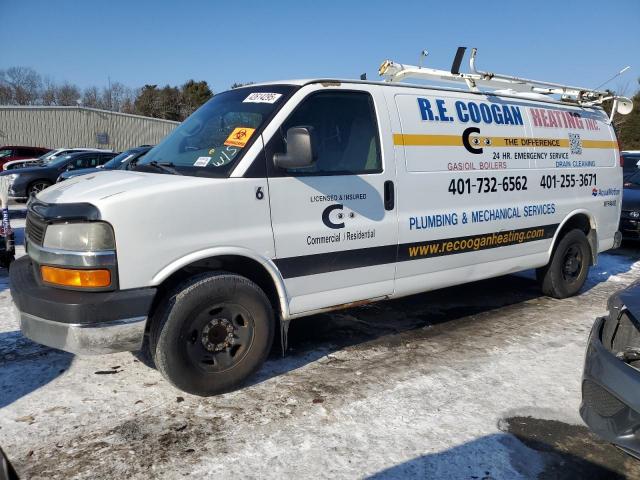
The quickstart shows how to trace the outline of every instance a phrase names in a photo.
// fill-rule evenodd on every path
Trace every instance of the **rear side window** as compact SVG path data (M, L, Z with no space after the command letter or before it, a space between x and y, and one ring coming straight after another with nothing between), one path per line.
M286 133L289 128L302 126L311 128L314 139L317 158L315 164L310 167L288 170L287 173L293 175L328 175L381 173L382 165L373 101L370 95L364 92L342 92L334 91L315 93L304 99L282 126L270 149L272 153L285 151L285 141Z
M76 169L96 167L102 163L100 155L94 154L96 155L92 155L84 156L78 159L74 160L73 165Z

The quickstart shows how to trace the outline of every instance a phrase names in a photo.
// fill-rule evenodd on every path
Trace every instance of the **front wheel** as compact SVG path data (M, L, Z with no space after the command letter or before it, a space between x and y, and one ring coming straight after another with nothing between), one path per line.
M29 187L27 193L29 198L30 197L36 194L52 185L51 184L51 182L44 180L40 180L33 182Z
M586 281L590 265L591 248L585 235L581 230L575 229L568 232L560 241L554 251L548 265L537 270L536 272L538 280L545 295L560 299L569 297L578 293Z
M238 387L261 366L270 351L274 333L274 318L270 302L262 290L254 283L239 275L218 272L199 275L178 286L159 307L151 320L150 335L150 348L157 368L168 381L181 390L195 395L206 396L227 392Z

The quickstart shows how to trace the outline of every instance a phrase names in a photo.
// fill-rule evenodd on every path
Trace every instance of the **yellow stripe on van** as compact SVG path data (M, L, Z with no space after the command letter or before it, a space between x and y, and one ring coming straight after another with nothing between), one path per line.
M482 141L477 147L515 147L558 148L567 148L571 145L568 139L560 138L513 137L488 137L481 135L474 135L470 138L478 138ZM462 137L459 135L440 135L418 134L399 134L393 134L394 146L463 146ZM582 148L618 148L616 141L594 140L581 140ZM488 139L491 143L488 146L484 141Z
M582 148L599 148L606 149L613 148L617 149L618 145L616 141L596 140L582 140Z
M461 135L436 135L414 134L393 134L394 141L394 145L417 146L463 146Z

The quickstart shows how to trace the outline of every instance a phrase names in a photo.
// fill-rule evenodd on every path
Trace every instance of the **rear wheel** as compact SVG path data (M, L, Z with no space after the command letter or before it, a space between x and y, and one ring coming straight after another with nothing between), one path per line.
M50 181L44 180L38 180L29 185L27 193L30 198L32 194L36 194L52 185Z
M581 230L575 229L570 231L560 240L553 253L548 265L537 270L536 274L544 294L556 298L566 298L577 294L586 281L590 265L591 249L585 234Z
M265 294L257 285L245 278L234 274L222 273L207 273L193 278L175 289L168 299L161 304L152 319L150 334L150 348L157 368L174 386L189 393L204 396L214 395L235 389L259 368L269 353L273 339L274 325L273 311Z

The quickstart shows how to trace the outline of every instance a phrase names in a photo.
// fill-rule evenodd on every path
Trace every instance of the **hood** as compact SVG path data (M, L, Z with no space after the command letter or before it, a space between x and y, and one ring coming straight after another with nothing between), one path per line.
M625 187L623 191L622 204L622 210L640 210L640 186L636 186L634 187Z
M198 187L205 183L211 185L212 180L225 181L224 179L199 178L195 177L165 174L117 170L100 170L95 173L76 176L48 188L37 195L39 200L49 203L64 203L87 202L99 206L107 200L121 202L130 199L136 199L136 201L144 201L145 196L152 196L161 192L164 196L176 191Z
M33 166L17 168L12 169L8 170L3 170L0 175L19 174L39 173L43 171L43 169L52 170L50 171L55 171L56 169L52 167L44 165L36 165L38 166Z
M66 179L81 175L83 175L105 171L109 171L101 168L97 168L92 168L76 169L63 172L60 176Z
M24 164L31 164L36 163L40 164L41 161L37 158L32 158L34 159L25 159L15 160L9 161L5 163L5 167L10 166Z

